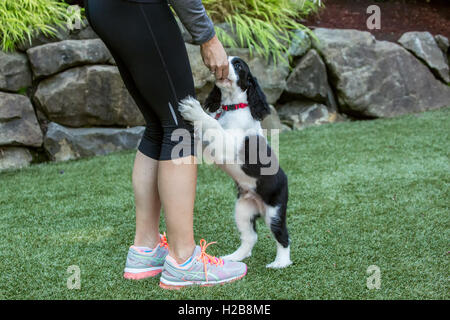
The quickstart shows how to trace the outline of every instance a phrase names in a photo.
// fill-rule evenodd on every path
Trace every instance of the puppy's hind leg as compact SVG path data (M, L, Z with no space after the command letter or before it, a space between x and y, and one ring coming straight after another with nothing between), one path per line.
M268 268L283 268L288 266L293 263L290 259L290 254L289 237L287 228L286 223L286 210L284 206L279 206L275 207L267 206L266 211L265 221L275 238L277 245L277 252L275 260L271 263L265 266Z
M257 206L254 200L250 199L246 199L244 196L240 196L236 201L235 210L235 218L238 230L239 230L241 238L241 244L239 248L233 253L222 258L226 260L236 261L240 261L250 256L253 248L257 240L257 235L255 225L255 220L259 215Z

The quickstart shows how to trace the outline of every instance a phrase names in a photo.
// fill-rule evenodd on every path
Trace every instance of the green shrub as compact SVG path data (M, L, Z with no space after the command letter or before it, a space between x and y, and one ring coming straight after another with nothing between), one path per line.
M311 32L299 22L301 18L318 11L321 5L321 1L307 0L203 0L203 3L209 14L215 23L226 22L230 25L237 37L237 41L224 30L220 27L216 25L216 33L224 45L232 47L241 47L245 45L249 48L251 55L254 51L267 58L271 58L276 63L279 61L287 62L284 53L286 53L294 35L293 30L298 29L302 29L309 33Z
M14 50L18 44L27 40L31 42L32 36L41 31L46 36L56 35L56 27L64 26L72 18L80 14L75 11L71 12L67 11L68 4L63 1L55 0L0 0L0 35L1 49L4 51Z

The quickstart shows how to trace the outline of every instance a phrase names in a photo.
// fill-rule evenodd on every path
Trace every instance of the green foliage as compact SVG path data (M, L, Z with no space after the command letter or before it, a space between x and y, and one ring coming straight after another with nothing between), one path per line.
M4 51L14 50L17 45L22 42L27 41L31 42L32 36L41 31L46 36L56 35L56 27L64 27L68 21L80 16L80 12L67 10L69 5L63 1L55 0L0 0L0 37L1 49Z
M229 35L220 26L216 26L216 33L225 46L238 47L246 46L250 49L250 53L258 53L267 58L272 58L275 63L279 61L287 62L286 53L294 35L293 30L302 29L309 33L309 30L299 22L301 18L318 11L322 2L311 0L203 0L203 3L209 14L216 24L222 22L226 22L231 26L232 30L236 35L236 39Z

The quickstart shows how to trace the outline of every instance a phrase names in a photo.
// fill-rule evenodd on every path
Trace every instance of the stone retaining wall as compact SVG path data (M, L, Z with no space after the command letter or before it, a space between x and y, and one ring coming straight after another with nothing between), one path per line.
M107 48L87 24L80 30L73 32L61 29L56 37L50 38L40 35L33 39L33 43L19 46L19 51L11 53L0 52L0 169L24 167L35 161L49 160L60 161L136 148L143 133L145 121L122 81L117 68ZM319 41L312 41L303 31L298 31L299 40L294 41L289 51L292 58L291 67L271 63L259 56L250 57L248 48L226 48L228 54L239 56L247 61L271 104L272 112L263 122L264 127L284 130L301 129L311 126L357 118L364 119L390 117L450 106L449 67L448 63L449 40L442 36L433 36L426 32L407 32L396 43L376 40L370 33L353 30L319 29L313 30ZM189 43L189 36L183 29L198 98L204 100L212 87L214 78L203 64L198 47Z

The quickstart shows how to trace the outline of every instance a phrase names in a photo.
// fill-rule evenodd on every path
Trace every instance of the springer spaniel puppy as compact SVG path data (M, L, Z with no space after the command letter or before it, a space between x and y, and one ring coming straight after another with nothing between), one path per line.
M272 268L283 268L291 264L288 230L286 224L286 214L288 198L288 184L287 177L278 164L278 160L264 137L260 122L270 111L266 98L257 81L252 75L248 66L243 60L237 57L229 57L229 75L227 79L216 81L215 85L205 102L205 112L196 98L188 97L180 102L179 110L184 119L194 124L196 138L200 138L206 149L211 153L203 152L203 157L215 163L229 175L236 183L238 192L235 207L235 220L241 236L241 245L235 252L222 258L234 261L240 261L250 256L257 239L256 226L255 220L262 216L275 237L277 248L276 260L265 267Z

